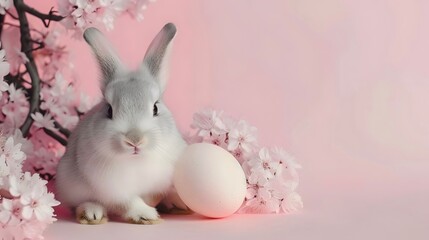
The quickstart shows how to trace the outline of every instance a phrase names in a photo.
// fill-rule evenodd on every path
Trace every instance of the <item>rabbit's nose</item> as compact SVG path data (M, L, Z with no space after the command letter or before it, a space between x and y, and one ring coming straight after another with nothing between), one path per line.
M125 144L131 147L135 148L139 146L140 144L141 146L142 141L136 143L128 140L125 140Z
M132 130L125 134L125 138L124 140L127 145L132 147L136 147L142 144L143 142L143 138L141 133L137 130Z

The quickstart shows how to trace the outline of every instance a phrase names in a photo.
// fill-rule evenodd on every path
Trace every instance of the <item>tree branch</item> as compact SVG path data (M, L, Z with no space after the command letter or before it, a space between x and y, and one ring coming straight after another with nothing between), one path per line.
M13 15L10 11L6 10L5 10L7 14L11 17L16 20L18 20L18 17Z
M67 141L63 138L54 132L48 129L44 128L43 127L44 132L48 135L55 139L56 140L61 144L64 146L68 145L67 144Z
M65 128L58 122L53 118L54 122L54 127L58 129L60 133L64 135L66 138L70 138L69 137L71 133L71 131L69 129ZM43 110L38 111L43 115L45 115L47 111Z
M32 49L32 39L30 34L30 30L28 20L26 14L26 9L23 0L13 0L18 16L20 25L21 45L21 51L26 54L29 61L25 64L27 70L30 76L31 80L30 108L26 118L24 122L20 128L22 132L24 137L28 137L29 130L34 120L32 119L31 114L37 112L39 108L40 102L40 79L38 71L35 63L31 49Z
M51 21L60 21L65 18L64 17L59 15L55 15L56 11L53 10L53 6L50 10L48 14L46 14L42 13L31 7L27 5L21 0L19 4L21 5L19 6L22 10L32 15L41 19L45 27L49 27ZM17 7L18 9L18 6L14 5Z
M60 134L61 133L68 138L69 138L69 137L71 133L71 131L65 128L56 121L54 119L54 124L55 128L59 129Z
M1 36L3 28L4 21L5 19L5 15L0 15L0 36Z

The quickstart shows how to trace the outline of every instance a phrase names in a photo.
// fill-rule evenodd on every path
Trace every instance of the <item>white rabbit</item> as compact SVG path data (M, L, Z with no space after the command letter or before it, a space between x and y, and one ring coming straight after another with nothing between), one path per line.
M176 33L175 25L170 23L165 25L150 45L140 67L135 71L130 71L125 68L101 32L94 28L87 29L84 33L84 38L91 47L99 63L102 74L101 89L105 98L91 110L87 114L79 123L70 137L66 151L58 166L56 179L59 201L76 209L76 217L80 223L97 224L107 221L107 212L118 214L130 222L144 224L151 224L159 222L159 215L154 206L158 203L159 196L164 197L172 188L172 175L176 159L187 145L177 129L172 115L164 103L162 98L167 82L167 65L173 39ZM172 192L175 203L167 203L170 207L173 205L180 208L187 208Z

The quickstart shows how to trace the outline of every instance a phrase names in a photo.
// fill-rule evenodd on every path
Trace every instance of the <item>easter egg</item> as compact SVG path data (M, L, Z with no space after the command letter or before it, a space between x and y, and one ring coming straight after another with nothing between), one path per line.
M212 144L204 143L198 143L187 146L177 163L174 178L174 184L179 195L185 204L193 211L204 216L212 218L220 218L229 216L236 212L240 207L244 200L247 188L245 175L239 163L232 154L220 147Z

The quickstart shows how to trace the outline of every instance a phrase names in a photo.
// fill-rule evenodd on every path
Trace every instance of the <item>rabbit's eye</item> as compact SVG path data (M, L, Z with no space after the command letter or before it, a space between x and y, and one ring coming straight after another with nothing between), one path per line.
M107 117L110 119L112 119L113 115L113 111L111 105L108 105Z
M154 105L153 110L153 116L158 116L158 110L157 103L158 103L157 101Z

